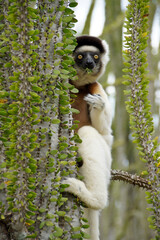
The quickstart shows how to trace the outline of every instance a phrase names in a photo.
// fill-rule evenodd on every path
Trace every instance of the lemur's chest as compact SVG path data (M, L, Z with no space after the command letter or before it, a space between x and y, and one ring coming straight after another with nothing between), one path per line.
M90 125L91 125L91 121L89 111L89 107L84 99L84 97L88 94L100 94L100 87L98 83L96 81L95 83L89 84L86 85L80 88L79 89L79 93L78 91L77 96L74 100L74 104L73 102L72 107L78 110L79 110L79 114L73 114L73 116L74 120L78 120L79 121L78 128L77 130L83 126Z
M78 128L77 130L83 126L87 125L91 125L91 122L89 114L89 109L87 104L85 100L84 99L84 98L88 93L84 91L80 91L77 95L77 97L75 99L74 104L73 102L72 107L77 109L78 111L79 109L79 113L77 114L73 114L73 116L74 120L78 120L79 121Z

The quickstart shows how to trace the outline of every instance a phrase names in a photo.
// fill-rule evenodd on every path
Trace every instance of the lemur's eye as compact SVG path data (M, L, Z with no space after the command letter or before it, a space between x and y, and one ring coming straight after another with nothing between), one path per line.
M98 59L99 57L96 53L94 56L94 59Z
M79 61L80 60L84 57L80 54L78 56Z

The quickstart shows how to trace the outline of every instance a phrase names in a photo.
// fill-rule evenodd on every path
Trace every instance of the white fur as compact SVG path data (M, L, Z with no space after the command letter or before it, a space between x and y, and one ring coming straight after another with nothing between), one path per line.
M85 208L84 211L84 217L87 219L89 219L89 223L91 227L92 226L93 231L90 231L90 228L85 230L86 233L90 235L90 239L95 240L97 240L97 236L99 236L99 215L100 211L94 210L90 208Z
M90 106L90 116L92 125L103 137L108 145L110 146L112 145L112 141L111 128L112 117L109 101L107 96L101 85L99 83L99 85L101 89L101 96L93 95L88 94L85 98L87 102ZM92 102L91 100L92 98Z
M112 158L111 157L111 147L112 143L111 126L111 112L109 104L108 98L100 84L101 91L101 95L97 94L93 95L89 94L84 97L85 101L89 104L90 117L92 126L84 126L79 129L78 133L82 141L79 145L79 153L83 160L83 164L79 171L80 175L84 176L83 181L73 178L68 178L62 182L65 184L69 184L65 191L67 191L79 197L79 199L85 203L88 208L84 208L84 216L88 219L90 227L86 232L90 234L91 240L99 240L99 214L102 209L106 206L108 198L108 187L110 180L110 174ZM85 76L84 80L86 84L90 80L91 76ZM103 55L104 67L106 63L105 60L107 59ZM78 81L82 80L78 74L79 79Z
M109 61L109 47L106 41L104 40L102 40L102 43L105 50L105 52L102 57L102 61L105 67L108 63Z
M99 97L92 95L87 95L86 100L90 105L90 113L92 124L92 126L84 126L79 129L78 133L83 142L79 146L79 153L83 160L83 164L79 171L81 176L85 177L83 181L73 178L69 178L62 183L71 185L65 190L79 197L89 208L84 209L85 214L89 221L90 229L89 233L91 237L91 240L99 240L99 214L100 210L106 206L108 198L108 192L107 188L109 184L110 178L111 161L112 161L110 148L112 143L111 126L111 114L107 97L104 92L104 98Z
M75 51L78 52L91 51L95 52L100 50L96 47L94 46L84 45L80 47Z

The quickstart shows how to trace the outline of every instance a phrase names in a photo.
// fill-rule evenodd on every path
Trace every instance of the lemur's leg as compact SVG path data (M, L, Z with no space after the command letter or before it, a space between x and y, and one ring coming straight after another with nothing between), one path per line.
M85 183L77 179L73 178L68 178L61 183L66 184L67 184L71 185L64 190L73 194L78 197L79 197L79 199L87 205L87 207L95 209L99 209L104 208L105 204L105 203L102 198L102 202L100 198L100 196L94 196L92 192L91 192L87 189Z
M110 176L111 156L110 151L110 147L106 143L102 136L98 132L97 130L90 126L85 126L80 128L78 133L83 142L79 146L79 152L82 157L83 161L83 165L80 169L80 174L84 177L83 181L73 178L69 178L62 183L71 185L64 191L72 193L80 198L80 200L84 202L89 208L97 209L101 209L105 207L107 201L108 195L107 187L109 183Z
M84 213L83 217L87 219L88 220L89 228L84 229L84 232L90 235L90 239L93 240L99 240L99 217L100 211L91 209L92 208L83 208Z

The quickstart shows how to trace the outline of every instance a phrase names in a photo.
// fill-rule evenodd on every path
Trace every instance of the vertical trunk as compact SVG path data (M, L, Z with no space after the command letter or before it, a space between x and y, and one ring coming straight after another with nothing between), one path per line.
M95 5L95 0L92 0L88 15L87 16L87 17L83 31L83 34L89 34L89 33L91 22L92 13Z
M4 14L3 21L5 25L1 34L1 38L4 45L1 50L2 58L1 72L2 94L1 107L2 125L1 129L2 137L2 153L1 166L3 175L2 180L0 197L1 203L1 223L2 235L0 232L0 239L5 235L6 239L20 239L33 238L46 240L58 237L68 240L72 238L75 234L80 235L79 228L80 210L72 195L62 195L63 189L61 186L61 178L70 175L76 175L75 161L76 151L72 126L72 117L70 103L69 89L74 89L68 82L68 78L72 78L75 74L72 67L73 61L70 55L74 46L74 40L73 33L70 29L70 21L74 17L71 9L67 9L67 1L64 5L62 1L43 1L39 0L34 9L28 0L10 2L6 0L1 5L1 10Z

